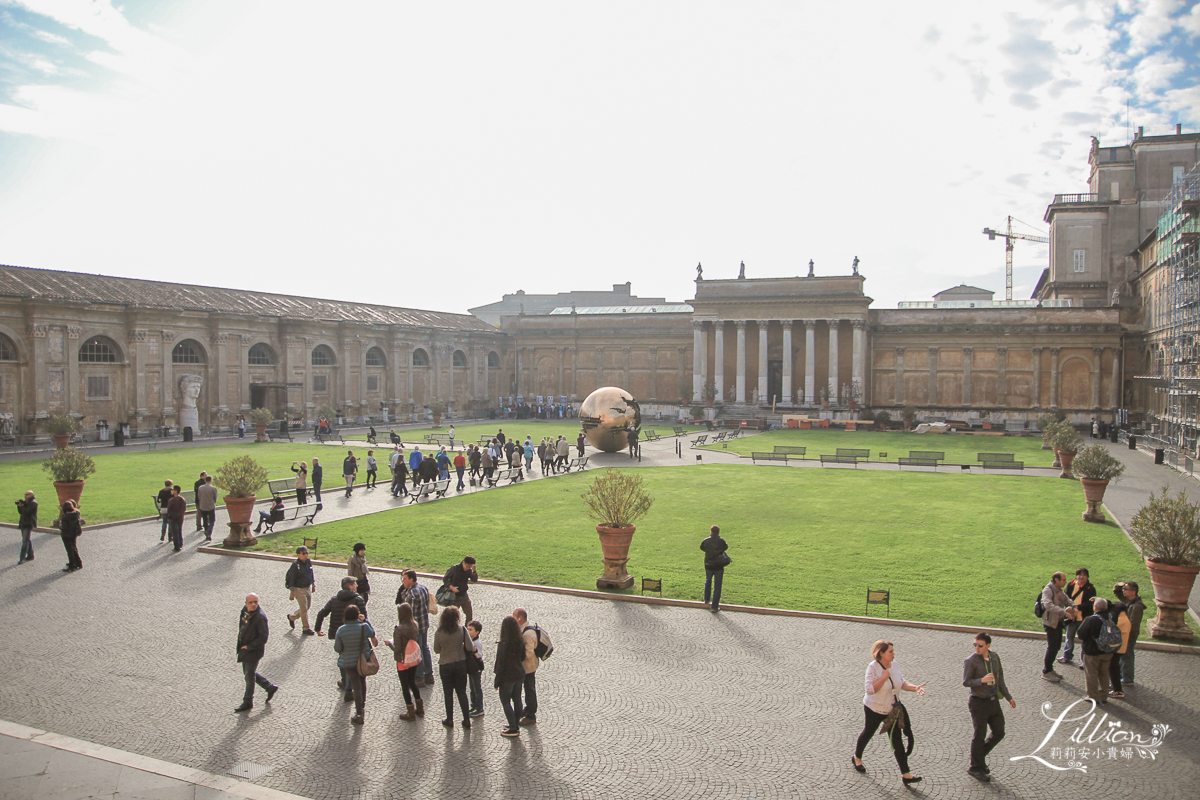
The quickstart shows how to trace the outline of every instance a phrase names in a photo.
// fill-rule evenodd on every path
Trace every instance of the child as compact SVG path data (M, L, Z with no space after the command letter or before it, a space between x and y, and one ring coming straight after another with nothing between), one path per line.
M471 718L484 715L483 704L483 696L481 680L482 671L469 674L470 709L468 713ZM467 626L475 648L476 653L480 659L483 659L482 644L479 637L482 631L482 623L477 620L472 620Z

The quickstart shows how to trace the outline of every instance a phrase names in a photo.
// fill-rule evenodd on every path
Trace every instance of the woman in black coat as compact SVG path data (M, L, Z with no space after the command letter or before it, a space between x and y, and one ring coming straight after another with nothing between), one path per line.
M524 713L521 694L525 676L523 663L526 653L526 649L519 624L511 614L502 620L494 667L495 675L494 685L499 691L507 722L502 731L502 735L509 738L519 736L518 722Z
M77 539L81 533L81 521L80 514L74 500L67 500L62 504L61 527L61 535L68 559L67 565L62 572L71 572L82 569L82 563L77 548Z

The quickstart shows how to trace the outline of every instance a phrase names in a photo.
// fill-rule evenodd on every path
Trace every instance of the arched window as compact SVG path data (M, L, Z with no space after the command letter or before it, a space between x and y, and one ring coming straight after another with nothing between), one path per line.
M177 364L200 364L204 363L203 351L199 345L194 340L185 340L175 345L172 351L172 363Z
M427 352L423 348L418 348L413 351L412 358L412 366L429 367L429 357Z
M382 350L377 347L371 347L366 354L366 366L373 367L381 367L385 366L384 356Z
M17 350L15 344L5 334L0 334L0 361L17 361Z
M275 357L272 349L267 345L263 343L259 343L252 346L248 353L248 364L251 366L273 366L275 363Z
M487 362L489 368L500 368L500 360L498 355L494 352L489 352Z
M313 366L332 366L335 362L334 355L331 349L325 345L319 345L312 351L311 362Z
M119 350L113 341L105 337L93 337L80 346L78 359L80 363L117 363Z
M460 350L455 350L453 354L453 367L467 367L468 365L466 355Z

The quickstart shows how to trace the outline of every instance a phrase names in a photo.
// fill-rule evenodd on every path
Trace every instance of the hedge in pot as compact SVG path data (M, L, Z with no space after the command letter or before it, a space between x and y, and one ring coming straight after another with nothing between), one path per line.
M267 425L274 420L274 413L269 409L260 407L252 409L249 414L250 419L256 430L256 443L267 442L268 440L265 434Z
M1043 438L1042 450L1052 449L1052 444L1050 443L1048 430L1054 424L1065 420L1065 415L1061 412L1046 413L1041 415L1037 418L1037 426Z
M226 492L223 501L229 516L231 533L222 543L229 547L241 547L253 544L258 540L249 533L250 520L256 500L256 492L268 481L269 472L250 456L238 456L222 464L215 472L214 483Z
M1063 421L1050 426L1050 440L1054 448L1062 469L1059 477L1073 479L1071 468L1074 457L1082 445L1083 441L1081 436L1075 428L1067 421Z
M1131 537L1140 550L1151 576L1158 613L1147 627L1152 637L1191 641L1192 634L1185 621L1188 599L1200 567L1200 506L1190 503L1184 491L1172 499L1168 494L1168 488L1164 486L1160 495L1151 495L1147 504L1140 509L1131 521L1129 528Z
M905 406L901 411L901 417L904 423L905 430L911 429L919 411L914 406Z
M634 579L626 570L631 541L636 528L634 523L648 513L654 501L645 491L642 477L608 468L595 479L582 497L588 509L588 516L597 521L596 529L602 546L604 569L603 576L597 579L597 588L627 589L633 585Z
M431 411L433 418L433 427L440 427L442 415L447 411L447 405L444 401L438 400L433 400L427 406Z
M52 437L58 450L63 450L69 446L71 435L78 430L78 422L70 416L58 415L51 415L46 424L46 430Z
M87 477L97 471L92 458L77 448L67 447L56 451L54 455L42 464L43 470L51 472L54 479L53 483L59 500L59 510L66 500L71 499L78 505ZM57 517L52 525L57 528L59 521Z
M1084 448L1076 454L1072 463L1072 469L1080 478L1087 506L1082 516L1083 521L1104 522L1106 518L1100 508L1106 488L1110 481L1118 480L1125 469L1124 465L1112 455L1105 446L1099 444Z
M885 410L881 410L875 415L874 419L875 425L878 430L887 430L891 420L891 414Z

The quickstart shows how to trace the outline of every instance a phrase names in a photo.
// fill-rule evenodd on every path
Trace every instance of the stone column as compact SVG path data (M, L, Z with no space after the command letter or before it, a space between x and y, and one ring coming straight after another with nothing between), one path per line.
M455 349L454 344L444 346L443 354L446 358L447 368L447 394L446 398L447 403L453 403L454 395L454 353Z
M805 329L805 404L810 406L815 404L816 389L815 368L815 328L816 320L806 319L802 321Z
M852 320L852 343L853 347L852 366L852 381L859 389L862 394L859 398L860 403L865 402L865 394L866 390L864 366L865 342L865 328L866 324L864 320Z
M482 367L483 395L490 408L490 376L489 372L490 366L490 347L486 345L482 349Z
M1111 407L1115 410L1123 406L1123 388L1121 385L1121 368L1122 350L1114 347L1113 351L1111 401Z
M66 397L68 413L81 413L82 408L79 381L79 366L78 355L82 328L78 326L68 326L66 330L67 340L65 355L67 376ZM120 420L114 420L109 423L114 426L120 425Z
M714 355L714 378L716 393L715 402L720 403L724 402L724 337L723 333L724 325L724 320L717 320L714 324L715 328Z
M649 399L653 400L657 399L658 386L657 382L658 352L658 347L649 347L650 376L650 386Z
M140 417L148 416L147 390L146 381L147 341L148 330L139 328L132 328L127 333L127 348L130 365L130 372L132 379L132 396L135 413ZM117 391L118 387L113 386L113 395L118 396ZM164 386L164 393L169 389ZM164 342L164 348L168 347ZM170 360L168 352L168 364Z
M29 417L49 413L49 376L42 373L41 366L47 364L49 349L47 339L49 332L49 324L31 322L26 324L25 329L31 371L34 376L32 381L34 405L28 412ZM118 385L111 385L110 390L114 398L119 397L122 387ZM131 360L127 352L126 359L127 364ZM124 380L123 374L120 380Z
M408 342L404 354L406 369L406 384L407 395L406 400L409 407L409 413L411 413L412 408L415 404L413 359L414 345Z
M334 406L336 411L340 406L343 412L343 418L348 420L352 417L351 410L354 406L351 379L351 364L354 360L351 354L353 339L343 338L340 342L340 351L337 355L337 364L336 368L340 373L342 392L341 402Z
M971 373L973 353L973 348L969 347L963 347L963 371L962 404L969 407L971 404Z
M214 404L217 415L223 415L229 412L229 401L227 395L227 356L226 351L228 339L228 335L224 333L213 332L210 336L211 344L209 362L209 381L211 385L209 396ZM291 353L277 355L277 362L287 359ZM164 330L162 338L165 342L168 332ZM216 424L215 417L211 424Z
M1050 401L1050 405L1052 409L1057 409L1058 405L1058 390L1059 386L1058 373L1058 359L1060 348L1051 348Z
M997 403L1002 407L1007 407L1006 388L1007 352L1007 347L999 347L996 352L997 354L998 376L997 383Z
M393 337L389 343L389 359L391 384L389 402L389 413L396 414L401 403L401 375L400 371L402 358L401 354L403 341Z
M597 389L604 386L604 348L596 348Z
M929 405L939 405L937 378L939 348L935 347L928 348L929 368Z
M783 336L782 393L784 402L789 404L793 403L793 353L792 334L793 320L781 320Z
M1039 347L1035 347L1031 349L1033 370L1032 377L1032 408L1040 408L1041 368L1041 357L1043 348Z
M687 384L685 379L684 364L685 364L686 348L678 345L677 350L676 368L677 374L677 392L682 399L685 394Z
M578 360L578 348L570 348L571 360L571 390L570 394L573 399L578 396L578 376L577 372Z
M357 362L359 370L359 391L358 395L360 407L360 416L369 416L378 409L371 409L367 402L367 375L366 356L371 347L372 343L368 341L360 344L357 356Z
M622 363L623 383L621 388L628 392L630 384L631 360L631 348L627 347L622 349Z
M557 392L559 396L565 395L565 360L567 348L563 347L557 348L558 360L558 375Z
M523 359L526 348L518 346L516 356L516 382L515 391L516 395L523 395Z
M736 320L735 324L736 332L736 358L735 399L738 404L746 404L746 339L745 332L746 320Z
M827 321L829 330L829 351L828 384L829 399L831 405L837 405L840 391L838 353L838 327L841 320L831 319Z
M692 323L693 331L693 403L701 403L703 399L704 367L702 343L703 343L703 322L694 319Z
M1091 392L1091 407L1094 409L1100 409L1100 391L1103 348L1093 348L1094 364L1092 373Z
M759 320L757 324L759 333L758 374L758 393L760 405L770 405L770 399L767 395L768 387L768 338L769 320Z
M905 365L904 359L905 355L905 347L895 348L896 360L896 368L895 377L896 381L895 392L895 401L897 405L903 406L905 402L904 377Z

